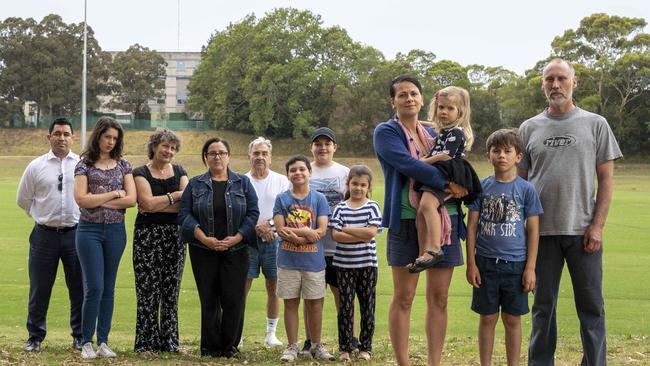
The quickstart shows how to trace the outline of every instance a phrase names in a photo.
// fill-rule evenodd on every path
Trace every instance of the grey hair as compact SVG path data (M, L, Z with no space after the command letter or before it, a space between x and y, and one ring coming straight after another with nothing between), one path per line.
M255 139L256 140L251 141L248 147L248 152L249 156L251 154L254 147L258 145L263 144L267 145L269 149L269 152L272 152L272 144L270 140L265 138L265 137L260 136Z
M563 63L567 65L569 69L571 77L575 77L575 70L572 64L568 61L564 59L557 57L551 60L547 63L543 69L543 73L549 65L554 64L559 64Z
M160 143L165 142L175 144L177 152L180 151L181 141L179 137L172 131L166 128L158 127L155 131L150 137L147 146L147 152L149 160L153 159L154 155L154 150Z

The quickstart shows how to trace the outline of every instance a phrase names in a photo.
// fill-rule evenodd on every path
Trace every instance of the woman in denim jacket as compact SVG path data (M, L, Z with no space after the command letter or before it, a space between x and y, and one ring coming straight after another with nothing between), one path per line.
M229 170L230 147L227 141L219 138L211 138L204 143L202 150L202 161L209 168L206 173L192 178L183 193L178 217L182 238L189 243L189 251L192 268L201 303L201 356L236 358L239 354L237 347L242 333L245 299L245 283L249 264L248 243L254 243L256 239L254 230L259 215L257 195L248 178Z

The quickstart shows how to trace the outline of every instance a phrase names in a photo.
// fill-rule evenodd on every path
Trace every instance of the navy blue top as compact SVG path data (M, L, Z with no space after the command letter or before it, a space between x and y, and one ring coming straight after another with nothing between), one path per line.
M393 117L387 121L380 124L375 128L373 140L374 148L382 169L385 181L384 211L382 221L382 226L399 233L400 223L402 190L409 177L429 187L443 191L447 185L446 178L440 170L411 156L407 144L407 138L402 129ZM431 136L435 136L435 132L432 128L424 127Z

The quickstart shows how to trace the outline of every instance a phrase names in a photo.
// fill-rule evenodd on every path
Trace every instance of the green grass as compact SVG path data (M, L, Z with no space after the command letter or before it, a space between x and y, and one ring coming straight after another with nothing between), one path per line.
M650 171L648 165L618 165L616 171L616 186L605 234L604 277L610 365L649 365L650 361L650 277L647 267L650 260L645 229L650 221ZM62 270L58 274L48 313L48 335L44 344L44 351L37 355L25 354L21 350L27 334L25 328L29 281L27 272L28 238L33 222L15 205L15 194L20 176L31 157L0 157L0 209L2 213L0 251L0 364L77 364L81 361L76 352L69 350L68 300ZM232 364L224 360L209 360L198 358L200 309L189 260L184 273L179 306L179 320L181 343L191 354L184 356L143 356L132 353L135 318L135 293L130 241L135 210L127 210L127 229L129 242L120 266L115 297L116 301L110 341L120 356L117 360L95 360L94 364L143 364L154 360L163 364ZM465 280L464 267L458 267L453 277L449 299L449 325L442 364L455 365L478 365L478 350L476 340L478 316L470 310L471 290ZM256 280L247 303L244 334L243 363L276 365L281 350L267 350L262 346L265 324L265 292L262 280ZM564 275L558 307L559 335L557 365L578 365L581 355L580 338L568 273ZM378 237L380 269L377 299L374 365L394 363L388 336L387 317L392 291L391 274L385 260L385 233ZM423 285L421 285L413 309L411 327L411 352L413 364L426 365L426 349L423 325L424 309ZM330 350L336 350L336 319L332 298L327 296L323 324L323 337ZM337 158L346 165L363 162L371 166L376 175L372 198L382 203L383 181L378 163L372 158ZM203 171L199 155L191 154L200 148L195 143L186 145L177 160L187 168L191 176ZM502 327L498 326L494 364L505 364ZM232 160L232 168L243 173L248 167L243 148ZM527 346L531 315L523 316L523 348ZM479 175L484 176L491 171L485 162L476 162ZM273 165L281 173L285 157L276 156ZM144 156L129 156L134 167L146 161ZM286 341L282 321L277 336Z

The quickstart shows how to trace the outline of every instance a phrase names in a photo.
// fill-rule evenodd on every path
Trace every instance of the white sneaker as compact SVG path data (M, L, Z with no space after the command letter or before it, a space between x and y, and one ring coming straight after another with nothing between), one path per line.
M297 359L299 351L300 351L297 345L295 344L289 344L284 350L280 360L283 362L293 362Z
M87 342L82 346L81 353L81 358L86 359L92 359L97 357L97 355L94 349L93 348L92 342Z
M315 343L313 343L310 351L313 358L318 360L331 361L335 361L336 357L329 353L322 343L313 344Z
M277 346L281 346L284 344L276 337L275 333L267 333L265 339L265 347L269 348L272 347Z
M112 358L117 357L117 354L108 347L106 343L102 343L98 346L96 354L100 356L107 358Z

